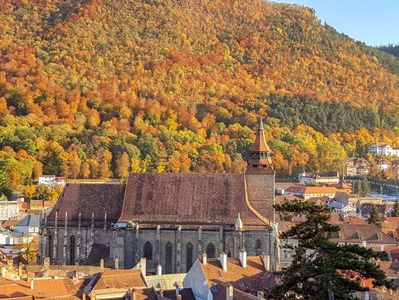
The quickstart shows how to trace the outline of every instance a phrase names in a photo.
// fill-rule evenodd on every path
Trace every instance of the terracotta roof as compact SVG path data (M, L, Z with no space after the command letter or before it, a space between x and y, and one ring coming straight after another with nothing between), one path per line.
M334 187L324 187L326 186L320 187L311 186L297 185L292 185L285 190L288 192L293 192L303 194L335 194L337 191L338 190Z
M348 217L345 217L343 222L345 223L352 224L368 224L367 222L359 218L351 216L346 216Z
M145 282L140 270L135 270L129 269L123 270L107 269L102 272L92 290L93 293L99 290L112 289L119 289L140 288L145 288L146 286Z
M1 228L2 227L6 229L12 229L20 220L21 219L16 219L14 220L8 220L1 224Z
M56 212L58 212L58 220L64 220L66 211L68 214L68 220L78 220L80 211L82 220L91 220L92 214L93 212L95 220L103 221L105 212L107 213L107 221L112 222L116 222L120 216L125 188L125 185L121 184L69 184L65 186L63 193L51 212L48 217L48 221L54 221Z
M227 263L227 271L223 272L220 261L217 259L208 259L208 263L205 265L201 263L205 276L208 281L208 285L210 286L214 283L231 283L234 287L243 291L255 294L260 290L263 290L269 288L274 287L278 281L276 276L266 271L261 256L249 256L247 259L247 267L243 268L239 260L237 259L228 258Z
M189 223L229 224L234 225L239 212L244 225L266 226L263 222L254 214L246 204L244 178L244 174L201 174L165 173L161 174L151 173L135 173L129 175L127 183L126 190L120 222L133 221L143 222Z
M67 279L56 279L50 278L52 279L37 279L33 280L33 295L37 298L46 298L58 296L57 297L64 296L62 297L73 296L77 296L78 292L82 287L84 280L82 279L77 280Z
M376 225L372 224L338 224L340 230L337 236L333 236L332 239L338 242L342 241L355 242L360 242L364 241L376 243L387 244L397 244L393 239L379 229Z
M13 281L5 279L0 279L0 299L33 299L32 294L32 292L29 287L23 286Z

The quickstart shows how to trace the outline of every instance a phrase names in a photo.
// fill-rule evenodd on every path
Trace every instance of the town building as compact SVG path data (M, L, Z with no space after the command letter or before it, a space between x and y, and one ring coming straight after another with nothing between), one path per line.
M10 219L18 217L18 216L20 213L19 208L18 201L14 201L0 200L0 222L2 221L6 221Z
M293 185L286 189L286 194L293 195L300 197L304 200L306 201L310 199L310 198L319 197L327 197L331 199L333 199L334 198L337 191L338 190L334 187L324 187L326 186L320 187L313 186L297 185Z
M59 186L65 186L66 182L66 181L65 177L57 177L54 175L43 175L38 177L38 184L41 185L52 186L50 187Z
M323 184L338 184L340 181L339 174L338 172L322 173L308 173L304 172L298 176L298 180L300 184L308 185Z
M274 224L274 205L275 174L271 162L271 151L266 142L262 120L258 127L255 141L250 150L247 171L243 174L198 174L166 173L160 174L148 173L130 174L125 184L68 184L59 200L49 215L44 218L41 239L41 258L49 256L54 264L96 264L104 257L106 265L113 265L116 260L122 268L130 268L139 262L142 257L146 258L147 272L154 275L158 269L162 269L162 273L180 273L189 270L196 258L204 253L210 258L216 258L221 251L233 258L238 258L241 250L245 249L249 255L269 255L272 269L278 268L278 257L275 243L277 231Z
M371 170L371 164L364 158L353 157L349 159L348 160L345 165L345 176L350 176L348 177L357 176L366 176L370 174Z
M399 148L394 148L389 145L385 143L379 142L380 143L373 144L371 145L369 150L371 154L378 156L399 156Z
M191 290L195 298L199 300L216 299L257 299L258 293L274 287L281 281L279 277L270 271L270 256L247 256L246 251L241 251L239 259L228 258L226 253L221 253L219 259L208 259L205 253L200 261L198 258L185 277L183 282L183 286Z

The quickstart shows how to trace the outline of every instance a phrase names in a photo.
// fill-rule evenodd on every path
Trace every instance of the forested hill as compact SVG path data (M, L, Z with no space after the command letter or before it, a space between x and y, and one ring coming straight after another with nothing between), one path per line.
M383 46L378 47L379 50L387 53L391 54L396 57L399 57L399 45L397 45L389 44L391 45Z
M346 155L364 154L368 144L381 138L377 127L383 124L393 127L398 124L395 115L399 102L399 61L390 55L356 42L328 26L322 26L312 10L298 6L254 0L0 0L0 162L2 171L13 175L6 178L0 174L0 188L24 184L41 172L74 177L125 177L127 171L241 171L244 166L243 158L252 139L257 116L270 114L266 120L277 171L291 174L306 169L335 170ZM385 130L384 140L393 144L397 143L395 131Z

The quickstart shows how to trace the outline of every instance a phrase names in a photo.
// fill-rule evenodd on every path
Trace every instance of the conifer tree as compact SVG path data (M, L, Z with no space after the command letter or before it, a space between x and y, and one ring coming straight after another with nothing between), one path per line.
M370 194L371 192L370 184L369 183L367 179L367 177L364 177L362 181L361 182L361 191L360 195L362 196L366 196Z
M353 292L366 290L358 280L351 280L344 276L346 272L356 273L360 279L373 279L375 285L388 285L383 271L375 264L374 260L383 254L357 245L339 245L330 239L338 234L339 227L329 223L330 214L327 208L304 202L294 201L280 204L275 206L277 211L301 214L307 217L305 221L296 225L282 235L282 239L294 239L298 240L298 246L294 248L295 252L294 259L291 265L282 271L282 284L269 292L269 299L342 299L354 299Z
M367 220L369 224L373 224L379 226L377 227L381 227L381 217L380 217L376 208L377 207L373 207L371 210L368 220Z

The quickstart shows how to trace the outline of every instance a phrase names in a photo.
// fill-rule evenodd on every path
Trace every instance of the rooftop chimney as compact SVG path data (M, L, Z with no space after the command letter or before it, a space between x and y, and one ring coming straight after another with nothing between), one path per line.
M247 252L245 250L241 250L239 254L239 257L242 267L245 268L247 267Z
M226 300L233 300L233 293L234 289L232 285L230 283L228 286L227 284L226 291Z
M270 271L270 255L263 255L263 260L264 266L266 271Z
M176 300L182 300L182 295L180 294L176 296Z
M4 266L2 268L1 266L0 273L0 279L3 279L5 277L6 269Z
M161 264L157 264L156 267L156 275L162 275L162 265Z
M220 261L223 271L223 272L227 272L227 254L223 252L221 252L220 255Z
M119 260L117 256L114 261L114 267L115 269L119 269Z
M143 276L146 276L146 259L144 256L142 259L141 257L139 264L140 270Z
M202 255L202 261L203 265L207 265L207 255L208 254L204 253Z
M264 293L263 291L258 291L257 296L257 300L265 300Z
M49 275L50 259L49 257L45 257L44 260L43 264L44 270L44 277L48 277Z
M104 260L105 259L101 258L100 263L100 272L103 272L104 270Z
M30 282L30 289L33 290L34 288L34 280L33 278Z

